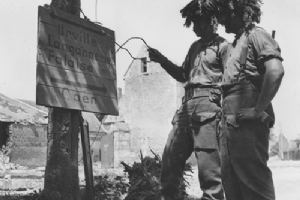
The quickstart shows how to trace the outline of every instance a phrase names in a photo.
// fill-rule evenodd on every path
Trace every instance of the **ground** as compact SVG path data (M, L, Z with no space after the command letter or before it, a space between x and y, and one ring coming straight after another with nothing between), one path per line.
M273 173L274 185L275 185L276 199L279 200L299 200L300 198L300 191L299 187L300 183L300 161L282 161L274 159L275 160L270 160L269 165ZM193 196L200 197L201 193L199 185L197 178L197 169L198 168L194 167L194 172L193 176L189 179L190 181L190 186L188 189L188 193Z
M275 159L270 159L269 165L273 173L276 195L276 200L300 200L300 191L299 187L300 183L300 161L282 161ZM23 170L19 170L11 171L11 178L16 177L12 182L11 186L14 188L18 187L21 188L25 188L27 184L31 186L31 190L38 189L43 187L43 168L37 169L37 171ZM189 195L200 198L201 193L197 179L197 168L193 167L194 172L190 178L188 178L190 185L187 191ZM94 174L107 174L117 172L122 174L122 170L101 170L96 164L94 167ZM3 186L4 181L4 176L0 176L0 188ZM83 185L83 170L84 169L80 168L80 175ZM0 195L4 194L9 192L7 191L0 190ZM33 176L29 174L35 174Z

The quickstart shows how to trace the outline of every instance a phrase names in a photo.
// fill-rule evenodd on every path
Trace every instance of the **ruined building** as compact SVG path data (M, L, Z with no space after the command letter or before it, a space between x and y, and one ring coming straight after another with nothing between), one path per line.
M147 47L142 47L137 57L143 58L140 60L134 60L129 66L124 76L125 90L120 102L120 112L131 129L133 141L141 142L140 146L135 146L135 148L139 148L143 151L147 151L148 147L152 148L155 151L161 153L165 144L168 134L172 128L171 121L176 110L181 103L181 98L183 93L181 84L180 84L169 75L167 73L158 63L149 62Z
M12 162L16 164L29 166L36 166L45 165L47 141L46 132L47 134L47 112L43 110L37 108L33 106L26 102L16 99L10 98L0 93L0 148L2 148L1 153L8 157L4 161L3 158L0 162L0 165L8 162Z

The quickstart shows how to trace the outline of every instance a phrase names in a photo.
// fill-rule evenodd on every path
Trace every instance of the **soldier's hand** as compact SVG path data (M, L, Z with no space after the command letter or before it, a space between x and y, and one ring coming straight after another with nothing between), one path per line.
M150 60L155 62L162 63L165 59L165 57L156 49L150 47L149 49L148 47L148 51Z
M258 119L262 116L263 112L260 112L256 111L254 107L252 108L244 108L242 109L238 112L236 118L238 123L239 122L246 120L254 120Z

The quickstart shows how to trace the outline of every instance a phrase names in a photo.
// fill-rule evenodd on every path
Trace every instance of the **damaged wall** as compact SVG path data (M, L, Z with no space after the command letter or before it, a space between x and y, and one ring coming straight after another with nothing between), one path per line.
M128 126L124 121L114 121L116 122L103 123L102 130L104 134L100 142L100 148L99 148L101 164L103 168L120 167L121 160L128 163L131 163L137 159L137 155L134 151L131 135L132 137L131 131Z
M47 143L47 125L40 125L30 124L26 125L22 124L10 124L10 132L11 132L10 136L12 140L12 146L9 153L10 161L17 164L30 167L45 166L46 161Z
M149 62L145 64L140 60L136 60L132 62L124 76L125 84L125 91L120 103L120 111L124 116L126 122L129 123L131 130L140 130L140 136L135 138L144 137L148 140L148 146L156 152L161 153L164 147L168 135L172 127L171 121L175 113L181 102L181 97L182 93L180 84L169 75L167 73L159 64L153 62ZM149 57L145 46L143 47L137 57Z
M12 123L4 122L0 122L0 150L4 145L5 147L7 143L9 138L9 125Z

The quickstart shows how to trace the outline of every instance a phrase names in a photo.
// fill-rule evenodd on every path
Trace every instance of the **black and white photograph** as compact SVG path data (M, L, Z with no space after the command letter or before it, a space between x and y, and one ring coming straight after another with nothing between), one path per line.
M300 125L298 128L300 108L299 54L300 40L300 2L295 0L70 0L0 0L0 196L0 200L300 200Z

